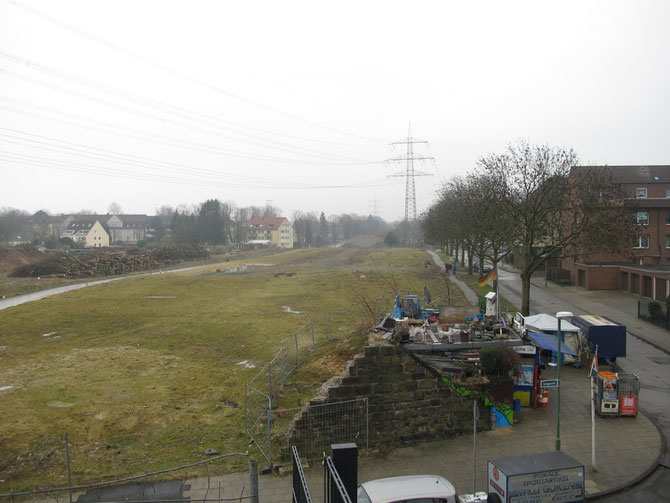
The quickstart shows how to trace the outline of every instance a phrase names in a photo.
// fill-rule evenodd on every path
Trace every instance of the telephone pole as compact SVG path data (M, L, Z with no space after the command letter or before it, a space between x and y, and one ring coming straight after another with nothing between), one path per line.
M401 172L388 176L393 177L405 177L405 203L404 222L416 221L416 203L415 182L414 178L418 176L433 176L428 173L417 172L414 168L414 162L419 161L434 160L434 158L429 156L418 155L414 153L414 144L428 144L428 141L412 139L411 122L408 129L408 137L404 140L391 143L391 145L406 145L407 150L406 153L386 160L385 163L406 163L406 168L404 172Z

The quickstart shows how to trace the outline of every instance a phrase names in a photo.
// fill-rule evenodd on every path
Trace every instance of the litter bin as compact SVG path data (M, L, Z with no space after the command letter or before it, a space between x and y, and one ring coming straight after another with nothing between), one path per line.
M597 393L596 402L597 406L596 411L601 417L610 417L619 415L619 400L617 392L617 387L618 381L617 374L606 371L598 372L597 385Z
M618 385L617 387L619 403L619 412L621 416L636 416L638 409L638 399L640 386L639 377L632 373L618 373Z

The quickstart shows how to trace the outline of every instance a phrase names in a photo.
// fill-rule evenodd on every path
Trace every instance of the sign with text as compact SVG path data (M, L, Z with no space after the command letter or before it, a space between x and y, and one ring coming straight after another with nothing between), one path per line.
M549 380L541 380L540 382L540 386L545 388L558 387L559 385L559 380L557 379L551 379Z

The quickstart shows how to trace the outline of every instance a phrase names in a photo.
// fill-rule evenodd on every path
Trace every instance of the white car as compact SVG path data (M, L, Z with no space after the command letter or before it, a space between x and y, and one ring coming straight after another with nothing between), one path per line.
M453 485L446 478L436 475L417 475L386 478L369 481L362 484L358 487L357 496L358 503L458 503L456 491Z

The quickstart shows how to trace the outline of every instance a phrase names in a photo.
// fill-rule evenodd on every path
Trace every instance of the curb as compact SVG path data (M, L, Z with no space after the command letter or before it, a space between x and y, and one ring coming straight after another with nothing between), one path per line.
M592 495L587 495L585 498L586 501L595 501L611 495L622 493L634 487L646 479L657 470L666 452L666 442L665 437L661 429L655 420L645 415L645 416L655 427L661 439L659 453L655 461L644 471L630 482Z

